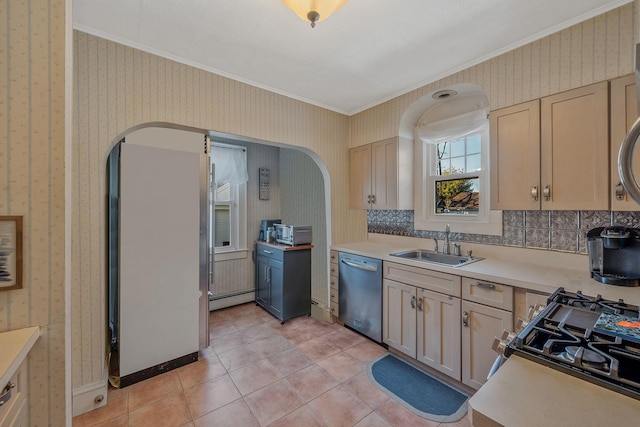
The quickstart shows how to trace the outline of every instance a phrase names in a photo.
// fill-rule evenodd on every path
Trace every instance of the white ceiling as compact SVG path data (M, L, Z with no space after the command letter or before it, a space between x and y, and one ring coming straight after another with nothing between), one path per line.
M342 113L353 114L494 56L630 2L625 0L352 0L313 30L279 0L73 0L73 22L76 29L184 63Z

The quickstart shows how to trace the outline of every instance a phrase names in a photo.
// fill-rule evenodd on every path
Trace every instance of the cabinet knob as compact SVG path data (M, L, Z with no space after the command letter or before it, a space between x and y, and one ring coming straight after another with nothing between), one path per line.
M532 186L530 194L531 194L531 200L535 202L538 201L538 186Z
M415 296L412 296L410 302L411 308L415 308L416 306L416 300Z
M469 316L467 311L464 311L463 314L462 322L464 327L468 327L469 325Z
M624 200L625 191L623 186L621 182L618 182L615 186L615 194L616 200Z
M550 201L551 195L551 189L549 185L547 185L546 187L545 185L543 192L544 200L546 201Z
M423 304L422 302L422 298L421 298L419 299L418 299L417 303L417 307L419 311L422 311Z

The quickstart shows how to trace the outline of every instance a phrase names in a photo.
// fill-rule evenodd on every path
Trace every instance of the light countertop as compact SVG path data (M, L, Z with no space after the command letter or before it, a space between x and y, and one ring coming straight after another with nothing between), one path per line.
M532 361L512 355L469 401L469 409L474 427L534 427L567 426L595 427L610 426L635 426L640 422L640 401Z
M590 277L586 255L566 254L551 251L527 250L516 248L493 248L486 246L484 250L474 250L473 256L483 257L486 259L459 267L453 267L390 256L390 253L421 248L428 248L429 242L422 238L419 246L412 242L389 239L389 242L369 241L332 245L331 249L371 257L388 261L462 276L480 280L494 281L503 284L535 291L550 293L561 287L573 292L580 290L584 294L590 296L600 295L609 299L624 299L627 303L640 305L640 287L625 287L601 284ZM493 257L491 251L512 252L514 260L508 259L508 254L500 254L501 258ZM532 253L536 256L523 256L522 253Z
M41 334L39 326L36 326L0 333L0 388L4 387L18 369Z

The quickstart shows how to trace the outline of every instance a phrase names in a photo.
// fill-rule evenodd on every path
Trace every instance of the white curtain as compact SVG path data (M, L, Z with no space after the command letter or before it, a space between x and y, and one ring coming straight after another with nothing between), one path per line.
M240 184L248 182L248 175L246 163L246 156L243 148L229 148L212 145L210 157L212 162L215 166L215 178L216 182L227 182L233 184Z
M461 115L429 123L421 122L416 128L418 138L426 143L437 144L462 137L478 130L488 122L488 112L484 109L478 109Z

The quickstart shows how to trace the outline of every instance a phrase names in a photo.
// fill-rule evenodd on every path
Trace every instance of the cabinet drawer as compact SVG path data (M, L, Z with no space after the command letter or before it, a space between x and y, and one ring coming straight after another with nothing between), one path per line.
M0 384L0 395L8 384L13 384L13 386L8 394L2 399L5 403L0 408L0 426L4 426L15 425L11 422L18 419L21 412L25 411L26 397L25 389L26 385L26 363L23 363L18 370L8 382L10 383Z
M338 291L332 288L330 290L330 297L331 305L338 305L339 303L339 295Z
M262 256L279 261L283 261L284 255L284 251L269 246L257 245L256 248L257 256Z
M337 263L331 262L330 265L330 276L333 277L337 278L339 274L339 264Z
M339 255L338 251L332 250L330 252L330 262L333 263L338 263L338 259Z
M337 303L333 303L333 300L330 305L330 312L332 316L338 317L339 315L339 304Z
M333 276L331 276L330 279L330 287L331 289L335 289L337 292L339 289L339 281L337 277Z
M455 275L433 271L425 269L388 262L384 262L383 267L383 277L389 279L421 288L443 293L457 297L461 297L461 278Z
M462 280L462 293L463 299L498 308L509 311L513 311L513 288L509 286L482 280L473 279L464 277Z

